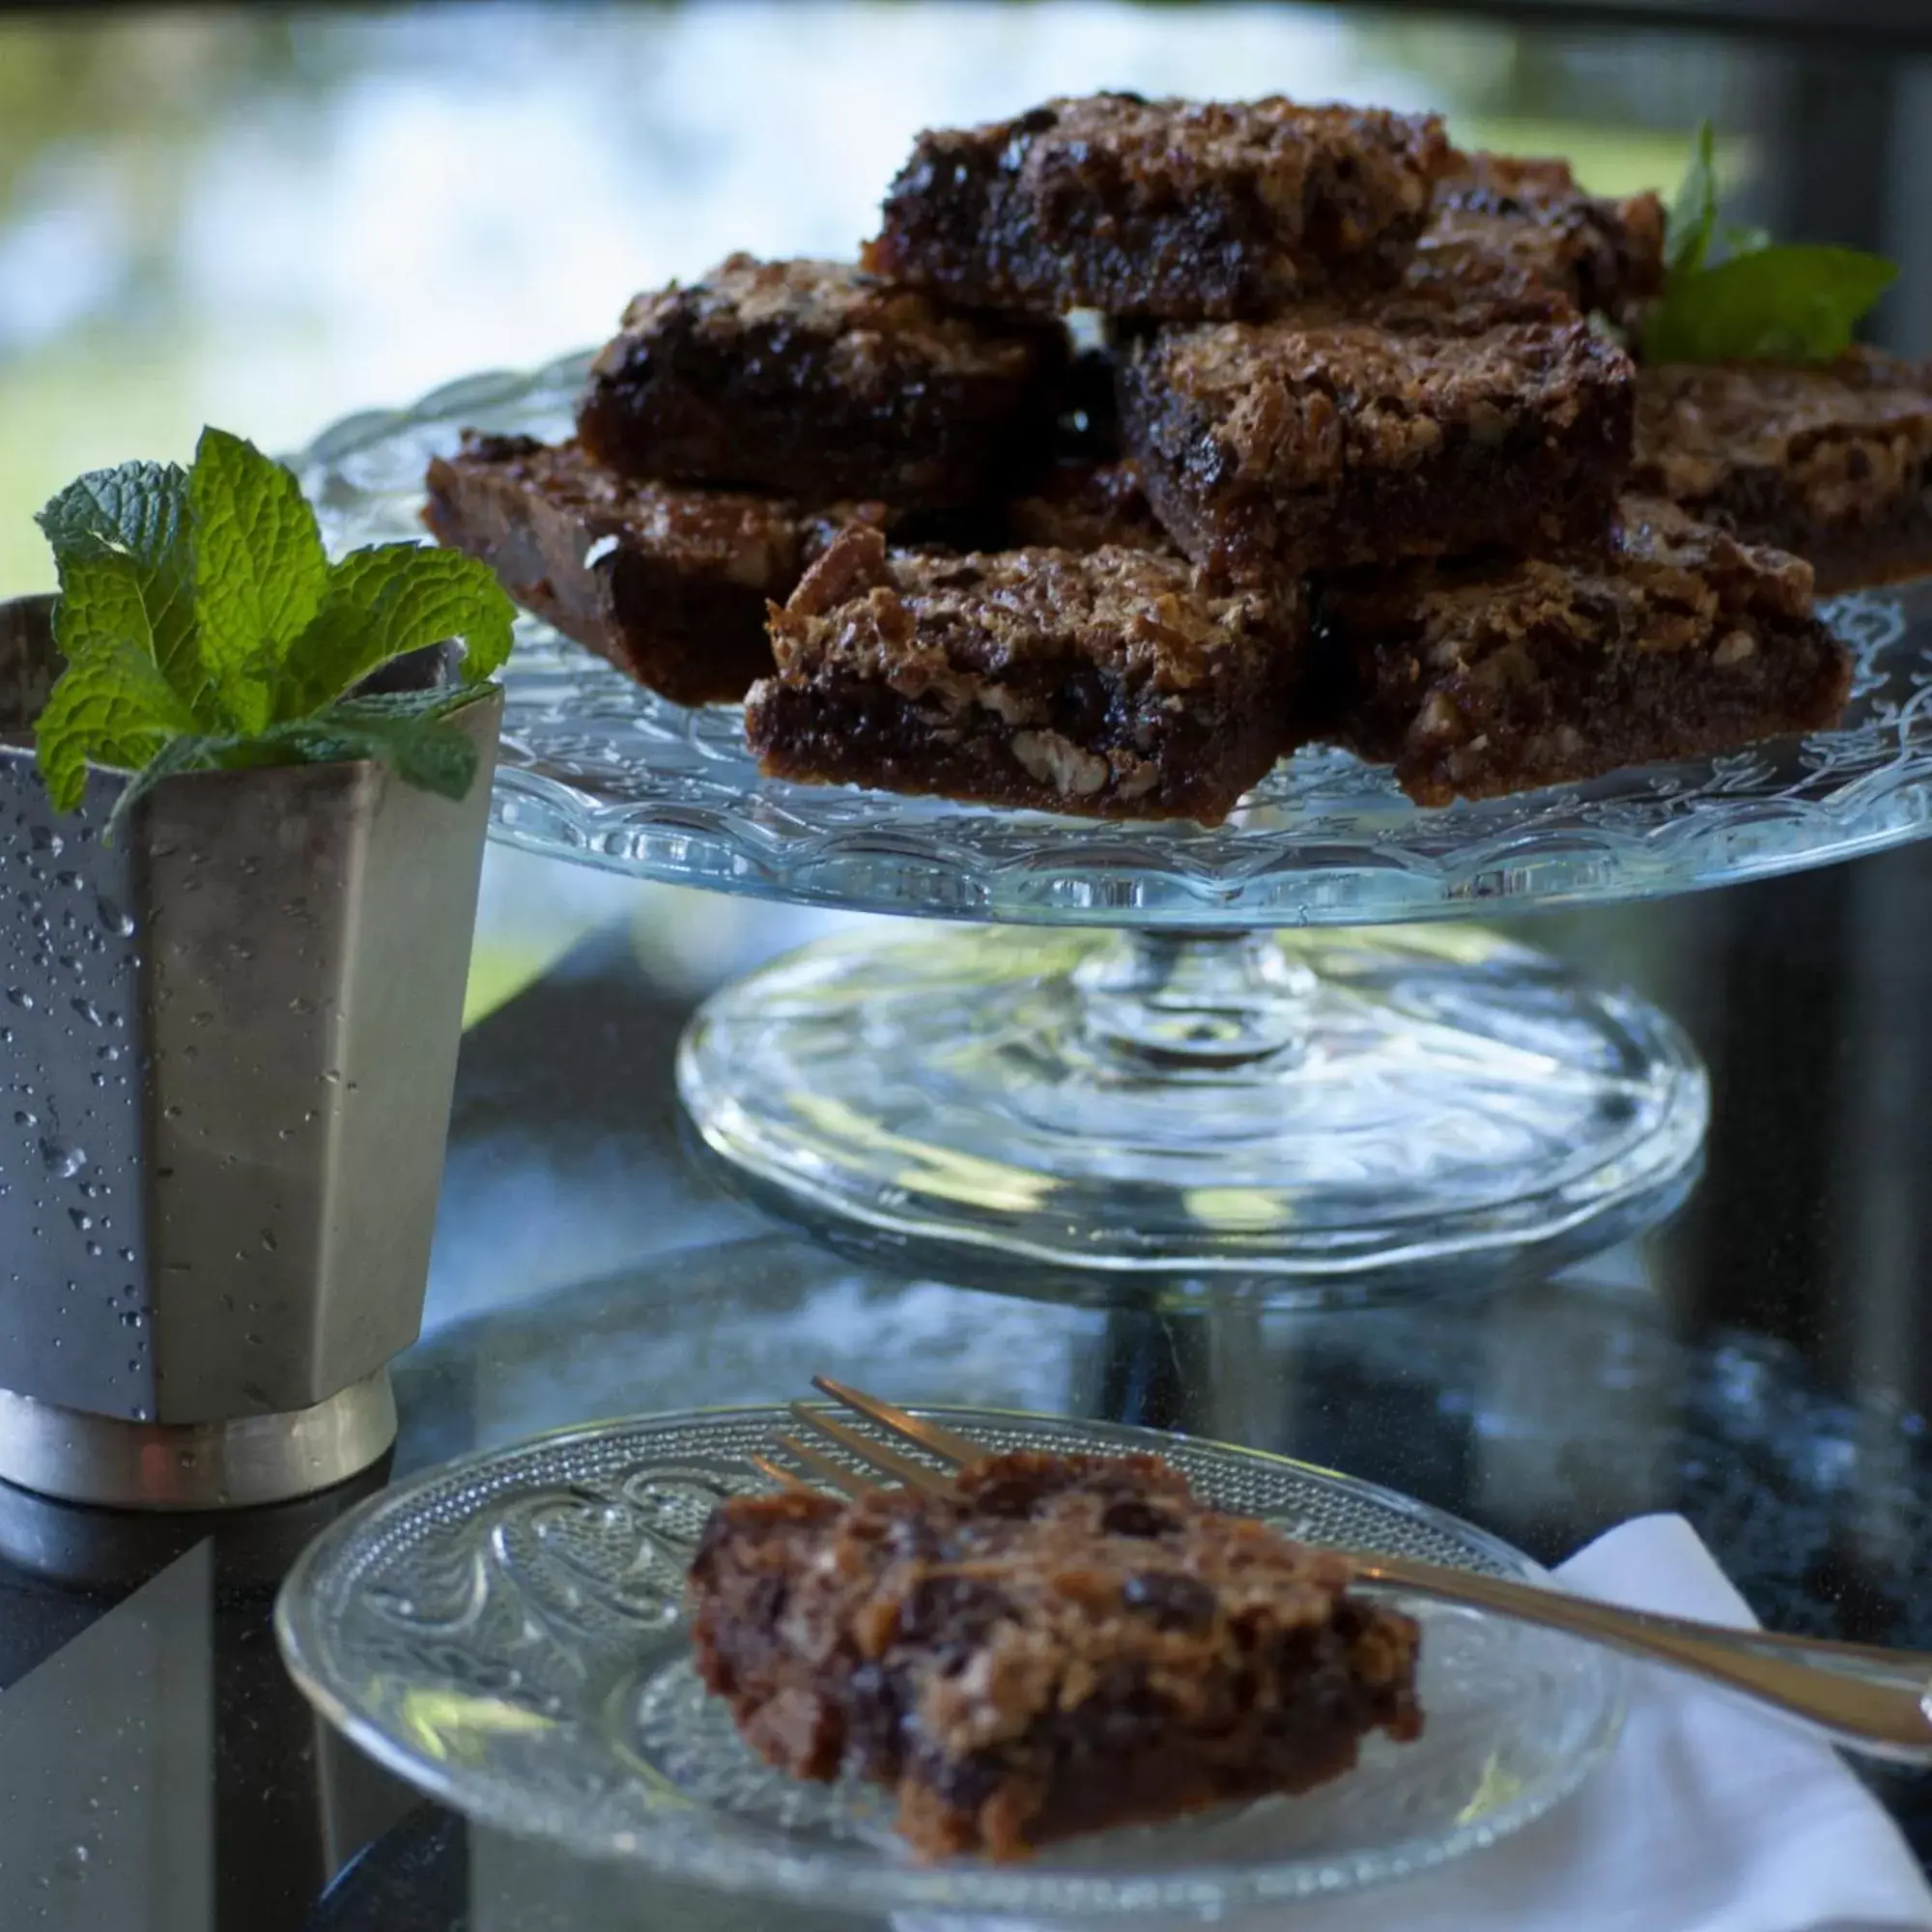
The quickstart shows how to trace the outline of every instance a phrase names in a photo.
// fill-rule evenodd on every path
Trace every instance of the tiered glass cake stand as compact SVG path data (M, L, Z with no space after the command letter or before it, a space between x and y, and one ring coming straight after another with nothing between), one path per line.
M1932 585L1838 599L1829 613L1858 657L1853 705L1841 729L1711 759L1434 812L1409 805L1387 775L1338 753L1301 754L1277 769L1224 827L1096 823L762 779L744 746L737 708L672 706L529 619L512 668L493 829L511 844L654 880L952 924L868 928L814 945L723 990L694 1018L679 1054L680 1094L696 1134L750 1193L824 1237L1056 1293L1140 1288L1162 1298L1233 1285L1286 1300L1348 1297L1592 1249L1669 1209L1693 1179L1708 1117L1707 1080L1687 1038L1658 1010L1463 922L1482 913L1656 897L1868 854L1932 829ZM464 428L564 434L584 363L577 357L532 374L481 377L440 390L410 412L358 416L327 433L301 462L334 546L418 534L423 467Z

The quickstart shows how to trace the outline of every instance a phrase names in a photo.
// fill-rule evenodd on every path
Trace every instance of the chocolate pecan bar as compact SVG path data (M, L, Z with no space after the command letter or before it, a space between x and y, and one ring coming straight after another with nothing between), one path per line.
M1812 571L1797 556L1744 544L1658 499L1626 498L1609 548L1563 559L1425 565L1333 580L1319 594L1318 647L1335 686L1330 735L1371 759L1391 761L1406 792L1430 806L1588 778L1627 766L1725 752L1775 735L1831 725L1846 701L1851 668L1846 650L1812 613Z
M1217 824L1272 764L1300 651L1300 592L1233 592L1208 584L1182 557L1113 545L1085 554L1048 548L950 556L890 553L878 529L857 524L843 530L769 622L778 674L755 685L747 703L747 734L768 775L814 782L848 783L1095 816L1187 817Z
M1302 1791L1350 1770L1370 1732L1411 1740L1422 1726L1414 1687L1418 1628L1406 1616L1350 1595L1347 1560L1294 1544L1263 1524L1203 1508L1180 1476L1155 1459L1008 1454L967 1467L951 1498L898 1489L846 1503L798 1494L732 1499L715 1513L690 1573L696 1656L705 1684L728 1701L747 1742L770 1762L802 1778L830 1779L846 1768L896 1794L899 1831L923 1858L977 1852L1009 1861L1071 1833L1170 1818L1220 1802Z
M1635 378L1629 358L1563 306L1541 302L1446 302L1417 296L1359 313L1324 306L1275 321L1164 331L1127 347L1119 365L1124 441L1161 523L1196 562L1242 581L1493 548L1527 554L1592 536L1606 525L1629 460Z
M1661 495L1747 539L1793 551L1812 563L1822 593L1932 572L1932 368L1860 349L1825 364L1660 365L1639 371L1634 486Z
M970 318L944 312L923 294L885 286L846 265L817 261L762 262L735 253L696 282L639 297L595 364L579 412L579 437L594 457L626 473L670 481L751 488L819 502L856 497L926 509L971 503L1005 470L1042 451L1050 439L1065 342L1060 325L1025 318Z
M1194 103L1118 93L1052 100L1012 120L973 128L923 132L885 200L881 233L864 251L867 268L962 304L1062 312L1075 307L1180 320L1267 315L1316 290L1396 280L1427 215L1432 185L1450 154L1438 120L1374 109L1300 106L1277 97L1245 103Z
M810 526L788 501L736 493L699 491L620 478L595 463L577 444L545 445L530 438L468 436L457 455L430 465L425 521L440 543L468 552L488 563L514 600L657 692L687 704L742 697L753 679L772 668L764 619L767 600L788 596L803 571Z
M1662 204L1652 192L1624 198L1592 197L1578 186L1568 164L1560 159L1530 159L1477 152L1458 155L1437 187L1407 278L1409 286L1513 297L1541 292L1563 296L1583 313L1598 310L1623 322L1662 286L1664 219Z

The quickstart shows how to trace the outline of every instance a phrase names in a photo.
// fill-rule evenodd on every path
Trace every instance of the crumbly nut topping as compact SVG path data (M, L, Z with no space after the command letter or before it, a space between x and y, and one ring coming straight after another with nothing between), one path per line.
M1179 556L1112 545L1085 554L1044 548L947 557L890 553L878 529L856 525L843 531L807 574L787 605L772 614L773 647L781 674L811 674L835 667L891 684L904 696L948 695L985 703L981 686L1033 665L1095 665L1130 681L1181 692L1202 682L1226 651L1270 647L1286 619L1285 599L1221 589ZM1050 761L1051 750L1039 746L1033 755Z
M1438 118L1347 106L1302 106L1278 97L1238 103L1147 99L1125 93L1050 100L1010 122L921 136L921 152L936 162L950 150L1001 149L1003 164L1022 192L1080 173L1161 206L1181 205L1198 193L1236 182L1260 197L1287 235L1299 235L1317 198L1308 191L1315 181L1344 190L1338 228L1323 240L1341 252L1360 248L1382 227L1421 215L1449 151Z
M1038 325L981 325L943 310L923 295L881 282L849 264L810 258L766 262L740 251L727 257L696 281L636 297L625 312L620 333L599 357L594 373L609 373L632 354L636 343L678 323L688 324L724 348L753 331L817 339L826 346L834 369L852 375L881 364L902 373L907 363L922 363L950 374L980 373L1022 379L1037 360L1041 340Z
M1804 515L1828 526L1879 521L1932 485L1932 370L1862 349L1828 364L1657 365L1638 372L1635 483L1687 504L1722 499L1729 493L1774 488Z
M1705 651L1719 668L1745 663L1764 634L1809 625L1813 575L1806 563L1782 552L1738 542L1663 501L1632 497L1624 498L1612 543L1603 553L1565 559L1532 559L1507 566L1459 565L1409 568L1375 582L1332 586L1323 606L1339 639L1353 642L1398 632L1413 636L1417 655L1434 672L1449 673L1507 652L1532 657L1560 638L1581 648L1618 646L1644 655ZM1455 725L1453 705L1438 696L1426 705L1416 727L1424 735L1449 736Z
M1226 472L1241 482L1289 489L1346 466L1408 467L1437 450L1452 424L1477 441L1500 439L1510 425L1532 413L1558 430L1576 421L1589 394L1630 383L1629 358L1577 319L1503 304L1455 308L1393 304L1358 318L1319 307L1265 324L1232 323L1169 332L1141 349L1148 380L1191 402L1226 459Z
M956 1759L1020 1736L1044 1715L1074 1710L1108 1690L1114 1671L1129 1667L1179 1723L1189 1722L1256 1656L1293 1633L1329 1627L1343 1604L1351 1574L1345 1557L1295 1544L1261 1523L1203 1509L1179 1474L1153 1458L1013 1454L990 1458L962 1471L953 1499L890 1490L843 1505L797 1496L734 1500L721 1511L693 1570L702 1591L715 1549L733 1543L738 1562L762 1562L788 1578L776 1634L795 1656L824 1661L853 1650L867 1663L910 1671L917 1690L913 1711L922 1742ZM1415 1626L1392 1613L1368 1613L1350 1638L1350 1666L1367 1685L1405 1684L1413 1668Z
M1556 159L1518 158L1478 152L1459 155L1441 179L1409 272L1410 285L1442 284L1509 293L1544 288L1563 293L1582 306L1601 306L1616 314L1657 292L1662 283L1665 213L1655 193L1615 199L1589 196L1577 185L1567 163Z

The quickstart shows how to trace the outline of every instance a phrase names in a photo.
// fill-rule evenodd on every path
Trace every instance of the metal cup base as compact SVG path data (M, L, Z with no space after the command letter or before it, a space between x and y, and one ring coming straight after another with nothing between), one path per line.
M240 1509L282 1502L327 1490L368 1468L389 1450L397 1435L397 1413L385 1367L310 1407L203 1423L165 1425L133 1422L62 1406L12 1391L0 1390L0 1481L66 1501L113 1508L175 1511Z

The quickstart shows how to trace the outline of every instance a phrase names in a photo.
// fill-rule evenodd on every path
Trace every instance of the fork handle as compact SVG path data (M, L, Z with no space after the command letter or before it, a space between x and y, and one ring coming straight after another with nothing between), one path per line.
M1932 1658L1793 1639L1633 1610L1506 1579L1410 1561L1365 1555L1355 1559L1358 1579L1497 1613L1605 1644L1640 1659L1691 1675L1794 1719L1852 1751L1902 1764L1932 1764Z

